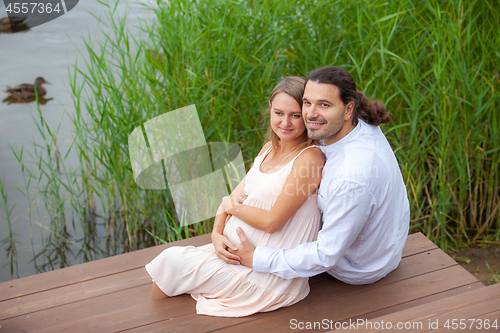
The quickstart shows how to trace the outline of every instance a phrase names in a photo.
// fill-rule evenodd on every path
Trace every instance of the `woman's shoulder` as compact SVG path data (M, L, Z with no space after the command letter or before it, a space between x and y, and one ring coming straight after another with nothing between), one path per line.
M296 179L302 179L309 183L314 183L318 185L321 179L322 174L322 170L324 166L326 160L324 155L318 147L310 146L300 152L293 163L290 175Z
M305 173L308 174L312 170L319 168L318 170L322 169L326 161L325 156L319 147L314 146L310 146L300 152L298 156L297 155L293 164L292 168L296 170L304 170L310 170ZM321 175L321 172L318 173Z
M295 162L302 163L309 161L313 161L317 165L324 165L326 160L325 156L319 147L320 146L309 146L302 150L298 155Z
M271 145L271 141L268 141L268 142L264 144L263 148L261 150L258 154L257 156L259 156L263 154L268 150Z

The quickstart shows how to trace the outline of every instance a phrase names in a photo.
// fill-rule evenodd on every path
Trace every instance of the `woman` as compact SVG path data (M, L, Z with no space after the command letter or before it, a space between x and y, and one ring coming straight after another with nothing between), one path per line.
M153 279L152 300L188 293L197 301L197 313L217 316L238 317L291 305L306 297L309 291L307 278L287 280L272 274L259 273L238 264L237 257L227 251L228 247L234 249L240 244L236 231L238 227L242 228L250 241L255 245L263 245L276 248L294 247L298 244L315 240L321 221L316 194L321 178L321 169L325 162L324 155L307 136L301 110L305 79L300 77L288 77L281 80L271 93L269 104L270 121L268 130L269 142L265 144L247 175L228 197L224 198L215 220L211 244L199 247L172 247L164 251L145 267ZM246 196L244 204L232 204L233 200ZM228 213L233 214L227 221Z

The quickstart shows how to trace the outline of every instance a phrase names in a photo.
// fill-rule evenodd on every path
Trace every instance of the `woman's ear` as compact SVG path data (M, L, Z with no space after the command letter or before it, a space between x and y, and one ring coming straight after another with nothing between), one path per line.
M269 100L269 107L271 107L271 102Z

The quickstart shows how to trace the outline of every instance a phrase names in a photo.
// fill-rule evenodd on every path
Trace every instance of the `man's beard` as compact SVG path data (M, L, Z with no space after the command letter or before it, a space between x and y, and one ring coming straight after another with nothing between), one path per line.
M324 123L324 125L319 129L311 129L307 128L307 134L310 139L315 140L321 140L332 136L336 134L342 129L343 123L342 121L338 122L328 122L324 120L323 121L319 121ZM309 119L306 120L309 121L313 121L315 120Z

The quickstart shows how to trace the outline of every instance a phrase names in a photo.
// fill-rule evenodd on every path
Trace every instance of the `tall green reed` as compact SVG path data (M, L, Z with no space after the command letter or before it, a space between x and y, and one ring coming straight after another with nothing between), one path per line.
M500 32L490 28L498 22L499 14L492 1L471 1L406 0L398 2L347 0L245 1L174 0L167 2L159 1L151 10L156 19L142 24L144 37L138 39L130 34L126 18L117 14L116 8L108 5L109 15L106 23L110 29L102 42L96 43L87 40L84 60L70 69L70 84L74 97L74 142L70 148L78 153L79 166L72 170L62 171L55 161L65 159L58 150L54 134L49 134L40 150L52 158L40 162L40 171L45 180L39 184L45 201L51 201L54 209L50 216L62 230L68 222L63 212L71 211L88 240L82 251L92 252L92 235L99 220L105 223L109 238L115 238L108 251L130 250L205 233L211 230L211 219L182 228L169 191L144 190L135 184L128 154L128 134L146 121L171 110L192 104L196 105L207 142L226 141L237 143L241 147L247 167L264 142L265 127L263 114L269 92L283 75L304 75L313 68L328 65L342 66L352 74L361 89L369 96L382 99L393 115L393 121L382 127L397 154L410 199L412 231L421 231L443 248L481 242L498 242L500 237L499 98L500 78L497 65L500 59Z
M12 278L19 277L18 269L17 248L16 246L17 234L12 231L12 225L15 220L12 216L12 212L15 207L14 204L11 208L8 202L8 196L5 187L5 183L4 179L0 179L0 193L2 197L1 205L3 206L3 210L6 214L2 216L7 223L9 232L5 238L1 240L1 243L6 246L6 250L7 254L10 259L10 270Z
M99 48L88 47L90 59L86 66L85 84L93 90L85 103L89 118L83 118L78 106L75 126L88 170L102 170L101 180L89 179L89 188L97 194L102 183L113 184L113 196L108 198L106 211L118 211L130 235L144 228L164 235L178 224L168 191L158 192L139 189L134 185L126 149L128 133L145 121L170 110L190 104L196 104L207 141L229 141L239 143L248 165L264 141L262 115L269 89L284 75L304 75L308 70L325 65L340 65L352 73L361 88L369 95L383 99L395 120L384 128L395 150L408 186L412 212L412 230L421 231L443 246L498 240L499 195L498 152L498 116L495 111L498 106L498 73L494 65L499 56L499 33L489 27L498 15L489 2L464 2L418 1L388 2L340 1L295 1L284 3L268 1L161 1L153 10L158 20L144 25L147 39L132 42L123 17L111 21L115 36L109 35ZM169 233L167 239L172 240L208 231L210 225L202 222L187 233ZM139 244L129 235L131 248Z

